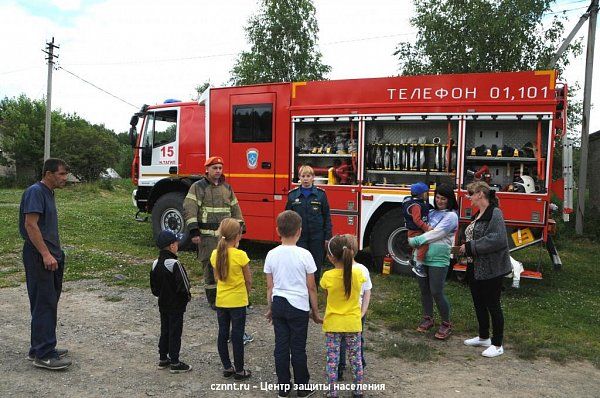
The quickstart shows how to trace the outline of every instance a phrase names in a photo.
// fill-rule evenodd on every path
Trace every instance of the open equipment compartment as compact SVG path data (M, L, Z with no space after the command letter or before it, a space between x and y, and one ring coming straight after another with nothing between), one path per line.
M552 115L470 115L465 122L465 160L462 184L464 190L471 181L482 180L486 182L497 192L532 193L546 193L548 188L547 172L550 128Z
M454 186L457 166L457 140L459 124L459 116L422 115L416 116L395 115L397 116L365 116L364 174L363 183L368 186L379 186L402 187L420 181L424 182L430 185L444 183Z
M294 152L293 183L297 183L299 179L298 171L301 165L310 165L315 170L315 184L322 185L356 185L357 181L358 166L357 162L359 135L359 124L358 117L348 116L338 117L297 117L293 119L294 131Z

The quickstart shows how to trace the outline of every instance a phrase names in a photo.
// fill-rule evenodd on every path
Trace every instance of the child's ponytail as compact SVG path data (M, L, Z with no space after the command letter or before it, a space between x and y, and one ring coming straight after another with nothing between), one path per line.
M355 237L351 235L339 235L333 237L329 242L328 249L330 256L343 264L343 273L344 291L347 300L350 297L352 288L352 269L353 259L355 255L355 250L356 246Z
M229 266L228 257L228 248L230 247L230 243L234 241L241 232L241 227L240 222L232 218L226 218L221 221L218 233L218 238L219 238L216 250L216 275L218 280L223 281L227 280Z
M217 247L216 260L216 269L217 279L223 281L227 278L228 272L228 247L225 236L221 236L218 241Z
M343 276L345 293L346 299L350 299L349 298L351 294L352 280L352 264L354 256L353 251L348 245L343 246L343 251L342 260L344 265L343 270Z

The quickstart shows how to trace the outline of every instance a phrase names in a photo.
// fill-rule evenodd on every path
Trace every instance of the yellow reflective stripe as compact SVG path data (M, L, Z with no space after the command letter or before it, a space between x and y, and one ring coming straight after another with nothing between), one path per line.
M206 212L211 213L230 213L231 210L230 207L214 207L204 206L203 208Z
M185 198L185 199L189 199L195 202L196 202L197 206L200 207L201 207L202 203L202 201L198 200L197 196L193 193L192 192L188 192L188 193Z
M195 203L197 200L197 199L196 195L191 192L188 192L188 193L185 198L188 199L190 199L194 201Z
M212 230L210 230L200 229L200 234L205 235L216 236L216 231Z
M193 217L188 219L185 221L189 224L194 223L198 223L198 219L195 217Z
M235 199L231 202L231 206L234 206L238 204L238 200L236 199Z

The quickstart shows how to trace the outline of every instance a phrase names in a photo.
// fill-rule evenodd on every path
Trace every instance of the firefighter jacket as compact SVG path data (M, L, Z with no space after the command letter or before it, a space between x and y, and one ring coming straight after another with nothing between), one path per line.
M308 197L303 195L300 187L295 188L289 192L285 210L292 210L298 213L302 219L302 231L300 241L319 240L323 241L331 239L332 233L332 226L330 213L330 209L325 191L313 185L310 193Z
M225 182L223 177L220 178L217 184L212 183L205 177L200 180L192 184L184 200L183 207L185 220L191 237L198 236L216 236L216 233L222 220L229 217L236 219L243 223L243 216L237 199L230 185Z

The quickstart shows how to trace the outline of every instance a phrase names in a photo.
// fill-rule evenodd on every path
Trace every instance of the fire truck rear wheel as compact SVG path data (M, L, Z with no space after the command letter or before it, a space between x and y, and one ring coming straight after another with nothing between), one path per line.
M401 208L396 208L384 214L376 223L372 231L370 238L370 245L375 264L375 270L380 272L382 268L383 258L388 252L394 261L392 270L394 273L412 275L409 263L410 255L412 250L408 244L407 237L407 231Z
M176 233L181 233L186 232L185 225L185 221L183 215L183 201L186 195L186 192L170 192L160 197L156 202L152 210L152 223L154 240L162 230L169 229ZM191 240L186 235L186 239L179 244L182 249L191 249Z

